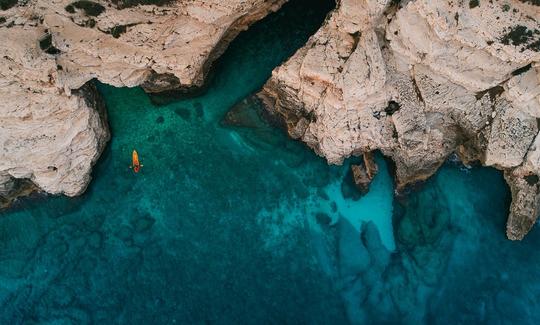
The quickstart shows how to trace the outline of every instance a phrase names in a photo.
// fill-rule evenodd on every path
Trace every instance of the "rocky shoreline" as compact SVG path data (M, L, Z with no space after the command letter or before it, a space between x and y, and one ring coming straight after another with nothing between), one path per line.
M283 120L291 137L302 141L331 163L340 163L346 158L379 150L395 163L397 194L409 185L430 178L452 153L456 152L465 164L476 162L505 171L505 178L510 187L513 199L507 225L507 237L514 240L522 239L535 223L540 205L538 178L540 171L539 141L540 93L539 81L540 7L525 1L461 1L455 2L424 0L406 1L359 1L342 0L318 32L287 62L274 70L273 75L258 95L270 112Z
M51 194L78 195L84 192L89 182L92 167L99 157L110 137L106 120L106 111L93 84L94 79L118 87L131 87L140 86L149 93L173 92L182 93L195 91L202 87L213 62L224 52L231 41L242 31L268 14L279 9L286 0L234 0L225 2L217 0L171 1L138 0L54 1L31 0L20 3L14 1L3 4L0 13L0 36L3 41L0 45L0 96L4 99L0 104L0 198L4 206L16 197L37 189Z
M339 0L336 7L316 34L284 64L277 68L258 96L272 117L281 121L292 138L301 140L332 164L339 164L349 156L368 156L377 149L395 163L396 192L400 193L408 186L431 177L453 152L466 164L476 162L503 170L513 198L507 225L507 238L521 240L536 222L540 206L540 141L539 132L540 104L540 7L529 1L511 0L506 1L378 0ZM37 189L53 194L78 195L84 191L90 180L91 169L109 140L105 109L93 84L93 79L118 87L141 87L149 93L172 92L189 93L203 86L212 64L240 32L280 7L286 0L239 0L145 1L141 0L55 1L32 0L9 3L0 11L0 35L4 41L0 46L0 96L5 99L0 104L0 199L5 205L15 197ZM359 187L367 190L371 176L359 166L353 171Z

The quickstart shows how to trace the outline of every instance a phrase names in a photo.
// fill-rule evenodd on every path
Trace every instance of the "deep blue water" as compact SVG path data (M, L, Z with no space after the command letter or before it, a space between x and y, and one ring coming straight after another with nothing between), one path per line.
M351 159L342 166L328 166L325 161L258 117L256 104L247 101L236 107L236 126L222 122L227 111L261 87L273 68L298 49L322 22L331 5L305 5L307 0L294 2L241 35L217 64L215 75L204 95L155 107L141 89L119 89L98 85L107 103L113 139L95 169L93 181L87 193L78 198L44 197L25 199L0 216L0 324L88 324L92 323L153 324L252 324L285 323L297 324L438 323L534 324L540 322L540 250L540 235L536 227L522 243L511 242L505 239L504 227L510 196L500 172L485 168L466 169L450 161L430 180L406 197L395 201L392 181L385 160L378 156L380 171L367 195L355 201L345 179ZM129 170L132 149L137 149L144 167L138 175Z

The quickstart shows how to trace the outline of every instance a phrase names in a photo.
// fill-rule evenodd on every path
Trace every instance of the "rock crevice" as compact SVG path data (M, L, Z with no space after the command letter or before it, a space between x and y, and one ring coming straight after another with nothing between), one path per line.
M452 153L457 153L465 164L475 161L503 170L514 199L511 205L507 232L509 239L522 239L539 216L538 186L523 178L532 175L540 175L539 130L537 119L540 115L540 53L535 45L540 42L540 12L537 6L519 1L509 1L504 5L495 1L479 1L477 6L469 6L468 1L412 0L399 2L376 0L341 0L331 16L309 42L284 64L274 70L272 76L259 95L269 111L283 119L290 135L303 141L331 163L339 164L347 157L378 150L394 161L397 191L401 192L407 185L430 178Z

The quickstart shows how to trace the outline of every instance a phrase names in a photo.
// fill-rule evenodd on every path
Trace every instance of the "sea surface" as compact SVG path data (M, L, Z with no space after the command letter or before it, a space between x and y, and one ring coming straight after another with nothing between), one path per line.
M398 324L540 324L540 234L537 227L520 243L506 240L504 230L511 196L500 172L489 168L467 168L449 160L434 177L401 199L394 199L391 173L383 156L376 156L380 171L372 183L370 192L362 197L351 184L347 170L354 159L347 160L343 166L328 166L324 160L260 117L258 104L245 99L262 87L274 68L296 51L320 25L333 3L296 0L241 34L217 64L206 93L190 99L161 101L156 107L141 89L118 89L98 84L107 103L112 139L94 171L92 184L84 195L76 198L34 196L23 200L0 215L0 324ZM138 175L129 168L133 148L138 150L143 167Z

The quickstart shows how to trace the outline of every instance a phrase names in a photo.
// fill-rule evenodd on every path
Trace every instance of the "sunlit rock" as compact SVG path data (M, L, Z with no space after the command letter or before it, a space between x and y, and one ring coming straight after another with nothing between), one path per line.
M0 98L0 186L5 198L15 196L20 191L9 190L14 179L26 179L43 191L54 194L78 195L84 191L90 180L91 168L97 160L109 137L105 111L97 92L91 83L92 78L117 87L142 86L147 92L178 91L184 93L202 87L213 62L223 53L231 41L242 31L271 12L276 11L285 1L239 0L225 1L210 0L188 1L158 1L158 5L138 5L149 1L63 1L32 0L16 3L2 9L0 23Z
M538 65L540 61L540 32L537 28L540 13L537 6L530 2L513 0L503 4L496 1L458 2L419 0L397 1L342 1L310 41L284 64L274 70L272 77L259 94L269 111L283 119L292 138L302 140L330 163L341 164L345 158L378 149L394 161L397 191L401 192L410 184L430 178L453 152L457 152L465 164L475 161L504 170L516 169L528 162L527 171L538 174L536 147L533 143L539 132L537 119L540 115ZM512 220L527 218L527 223L534 222L538 216L525 209L521 204L514 204ZM521 235L511 238L521 238L529 228L523 227Z

